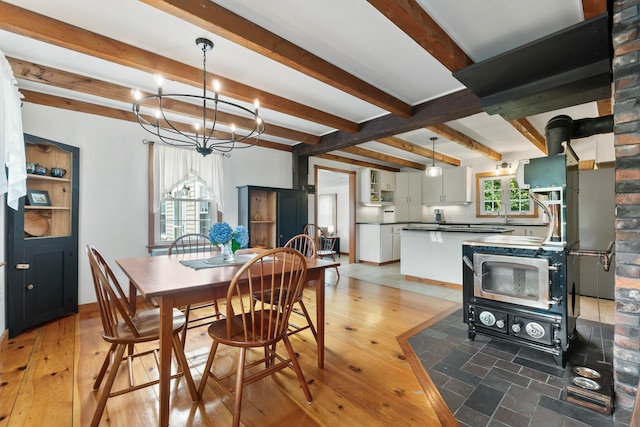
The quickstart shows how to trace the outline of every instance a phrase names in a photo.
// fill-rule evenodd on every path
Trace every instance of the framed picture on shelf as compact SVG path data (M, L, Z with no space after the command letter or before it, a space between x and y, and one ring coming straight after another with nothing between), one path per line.
M51 203L48 191L40 190L33 190L27 189L27 199L28 205L33 206L51 206Z

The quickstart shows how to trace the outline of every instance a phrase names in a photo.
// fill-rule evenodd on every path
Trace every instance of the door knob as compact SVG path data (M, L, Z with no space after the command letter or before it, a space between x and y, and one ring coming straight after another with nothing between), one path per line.
M33 290L34 286L33 284L30 284L26 286L26 289L29 290Z

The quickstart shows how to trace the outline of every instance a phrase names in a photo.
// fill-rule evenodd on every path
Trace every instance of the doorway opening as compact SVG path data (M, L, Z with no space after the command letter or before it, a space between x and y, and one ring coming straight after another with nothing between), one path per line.
M316 165L314 169L316 187L314 205L314 223L326 228L328 232L340 238L339 251L342 255L348 253L349 263L355 263L356 241L356 199L355 195L356 189L356 172Z

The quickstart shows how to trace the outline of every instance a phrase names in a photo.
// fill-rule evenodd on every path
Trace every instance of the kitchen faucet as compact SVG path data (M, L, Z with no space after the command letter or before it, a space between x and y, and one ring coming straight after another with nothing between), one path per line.
M504 206L504 223L505 225L508 224L509 219L508 215L508 211L507 204L503 203L502 202L500 210L498 212L498 218L500 217L501 211Z

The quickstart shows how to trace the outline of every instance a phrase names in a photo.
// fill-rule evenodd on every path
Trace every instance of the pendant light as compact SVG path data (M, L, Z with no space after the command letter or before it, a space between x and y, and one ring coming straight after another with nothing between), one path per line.
M442 168L438 166L435 165L435 141L439 138L435 137L431 137L432 145L432 165L428 166L425 171L425 175L428 177L437 177L442 175Z

